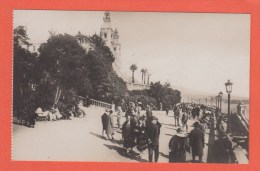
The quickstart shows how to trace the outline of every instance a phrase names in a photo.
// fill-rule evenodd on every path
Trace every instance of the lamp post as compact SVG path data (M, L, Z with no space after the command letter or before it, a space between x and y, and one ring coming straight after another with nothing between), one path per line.
M206 107L207 105L207 97L206 99Z
M223 92L221 90L219 93L220 107L220 113L222 110L222 100Z
M199 97L199 103L200 105L200 100L201 100Z
M211 97L211 107L213 107L213 97Z
M226 89L227 94L228 92L228 122L227 131L229 134L231 130L230 127L231 129L230 125L231 127L230 122L230 95L232 91L232 87L233 83L229 80L225 83Z

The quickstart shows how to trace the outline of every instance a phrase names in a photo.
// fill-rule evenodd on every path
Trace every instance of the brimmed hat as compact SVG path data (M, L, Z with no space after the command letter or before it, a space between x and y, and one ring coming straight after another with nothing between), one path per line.
M110 112L110 109L106 109L105 112Z
M187 136L185 131L181 128L178 128L177 130L177 134L176 135L180 137L186 137Z

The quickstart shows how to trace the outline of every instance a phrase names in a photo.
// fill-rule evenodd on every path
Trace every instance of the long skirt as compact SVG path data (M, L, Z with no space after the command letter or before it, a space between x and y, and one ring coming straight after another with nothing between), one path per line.
M169 162L174 162L181 163L186 162L186 151L184 150L177 150L175 151L170 151L169 154Z

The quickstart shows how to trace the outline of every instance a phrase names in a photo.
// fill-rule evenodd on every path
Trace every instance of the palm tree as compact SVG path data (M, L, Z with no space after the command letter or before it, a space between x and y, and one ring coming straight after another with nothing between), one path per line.
M142 84L144 84L144 77L145 69L141 69L142 77Z
M134 77L134 71L138 69L137 68L136 64L132 64L130 67L130 69L132 72L132 83L134 83L135 82Z

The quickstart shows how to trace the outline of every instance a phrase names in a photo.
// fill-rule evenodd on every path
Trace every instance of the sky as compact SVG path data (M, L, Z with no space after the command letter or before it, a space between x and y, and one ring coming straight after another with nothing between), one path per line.
M222 90L225 94L225 83L229 79L234 83L232 94L238 96L245 97L249 97L249 81L250 59L250 14L244 14L197 13L171 13L149 12L111 12L111 22L113 28L117 28L119 33L121 46L121 59L122 71L131 77L130 65L136 64L138 68L135 75L137 80L141 81L141 69L146 67L151 74L151 80L152 82L159 81L164 82L169 81L173 87L184 87L188 89L215 94ZM49 36L49 30L54 30L58 33L67 33L75 36L79 31L86 35L100 34L100 28L103 22L104 11L58 11L36 10L14 10L14 26L23 25L27 26L27 31L32 43L36 44L45 43Z

